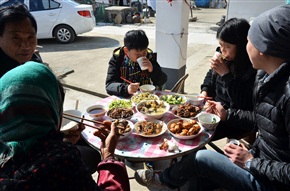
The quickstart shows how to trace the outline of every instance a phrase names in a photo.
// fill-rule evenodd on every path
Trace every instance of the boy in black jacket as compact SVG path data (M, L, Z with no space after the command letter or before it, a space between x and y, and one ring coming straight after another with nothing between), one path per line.
M114 50L113 55L109 62L106 83L106 90L108 94L113 95L124 97L127 97L137 92L140 85L147 84L152 84L160 88L164 85L167 80L167 75L162 71L160 66L157 62L156 54L152 50L148 48L149 42L148 38L143 30L132 30L127 32L124 38L124 46L118 48ZM142 71L136 60L140 57L144 57L143 64L146 69ZM121 77L130 81L134 83L129 84L124 81Z

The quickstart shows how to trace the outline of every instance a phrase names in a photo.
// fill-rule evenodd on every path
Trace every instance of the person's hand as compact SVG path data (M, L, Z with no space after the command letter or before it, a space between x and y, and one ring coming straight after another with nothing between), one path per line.
M149 59L145 57L143 60L143 63L142 64L145 69L146 67L148 71L151 72L153 71L153 66Z
M112 122L106 121L104 123L104 128L103 126L102 130L96 130L93 134L101 139L102 143L100 148L103 159L104 160L109 157L113 157L114 156L114 152L120 135L118 133L118 129L116 126L116 122Z
M202 91L201 94L203 97L208 97L208 95L206 91Z
M206 103L206 104L208 107L206 108L206 112L211 113L218 115L221 119L223 121L225 121L227 117L227 110L225 109L224 108L221 104L222 103L208 100Z
M248 150L245 146L244 144L240 143L240 145L236 145L231 143L227 143L224 149L224 151L225 155L234 163L242 168L245 168L245 165L246 161L253 158L253 156Z
M222 76L230 72L230 71L227 65L225 60L223 60L221 56L217 57L214 56L214 57L209 60L210 64L210 67L217 73L221 76Z
M137 92L139 88L140 84L141 83L131 83L128 87L127 89L129 94L133 94Z
M84 124L80 123L79 122L78 127L76 130L71 130L67 132L69 133L64 134L63 142L68 142L74 144L76 144L79 139L80 139L81 135L81 133L85 128Z

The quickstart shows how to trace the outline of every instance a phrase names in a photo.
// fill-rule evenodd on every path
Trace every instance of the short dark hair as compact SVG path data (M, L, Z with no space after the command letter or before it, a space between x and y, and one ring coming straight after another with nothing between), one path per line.
M129 50L134 49L139 50L143 50L147 48L149 44L149 41L147 37L145 32L142 30L129 30L125 35L124 40L124 44L128 49Z
M37 26L36 21L32 14L31 14L25 4L14 4L6 7L2 7L0 10L0 36L2 36L4 32L5 28L5 25L8 23L16 23L25 20L27 17L31 22L31 23L35 30L36 33L37 31Z

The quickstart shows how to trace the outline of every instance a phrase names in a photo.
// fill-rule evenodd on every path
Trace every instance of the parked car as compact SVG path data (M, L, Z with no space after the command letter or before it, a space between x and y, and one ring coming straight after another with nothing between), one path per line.
M29 9L31 13L35 18L38 26L37 37L39 39L54 38L60 43L69 43L73 42L76 36L83 33L91 31L96 25L96 21L93 13L93 9L92 5L80 4L74 1L70 0L5 0L0 2L0 7L4 6L8 6L12 4L21 3L26 5Z

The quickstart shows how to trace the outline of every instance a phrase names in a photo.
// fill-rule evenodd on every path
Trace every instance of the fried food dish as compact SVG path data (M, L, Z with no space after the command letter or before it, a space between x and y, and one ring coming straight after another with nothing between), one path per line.
M122 119L120 120L116 119L118 120L112 121L115 122L116 122L116 126L118 129L118 133L119 135L123 135L123 134L131 131L131 128L127 120ZM111 124L113 123L110 121L105 121L102 123L104 124L98 127L105 131L109 133L111 129Z
M116 126L118 129L118 134L123 134L131 131L131 128L127 120L115 120L116 124L117 122Z
M138 123L138 124L136 128L136 130L139 134L148 135L160 134L162 131L163 124L153 122L149 121L150 122L145 121Z
M199 124L198 124L196 120L190 120L188 121L180 120L177 122L171 123L168 128L172 133L177 134L183 136L188 136L197 134L200 130L201 128Z
M194 117L199 113L202 111L202 107L200 106L195 106L188 102L188 103L183 104L178 106L178 108L177 109L173 111L175 115L186 118Z

